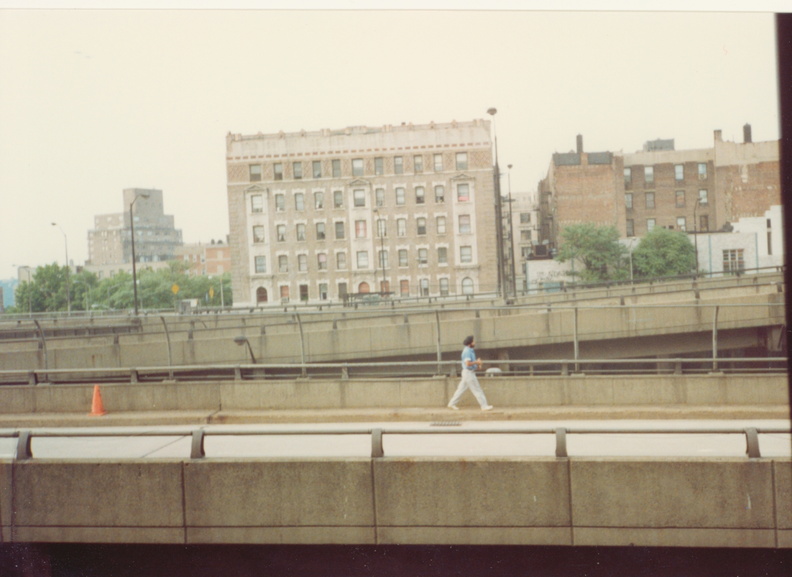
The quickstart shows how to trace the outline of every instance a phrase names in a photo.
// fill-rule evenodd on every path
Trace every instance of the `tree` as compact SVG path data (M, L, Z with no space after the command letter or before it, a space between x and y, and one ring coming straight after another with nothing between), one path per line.
M637 277L646 278L686 275L694 272L696 261L695 249L686 233L657 227L641 239L632 256L634 271Z
M561 232L561 247L555 259L560 262L571 261L574 275L578 277L585 282L599 282L609 280L616 280L626 278L629 274L624 265L624 257L627 252L626 248L619 243L619 232L614 226L600 226L590 223L583 223L568 226ZM583 270L575 270L576 263L583 264Z

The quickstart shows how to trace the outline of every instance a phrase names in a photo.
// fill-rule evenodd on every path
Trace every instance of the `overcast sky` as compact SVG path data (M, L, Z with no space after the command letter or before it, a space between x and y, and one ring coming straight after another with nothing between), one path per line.
M88 257L87 236L97 214L123 212L122 190L131 186L163 189L166 214L172 214L187 243L225 238L229 231L225 171L225 134L309 130L350 126L460 121L486 117L488 107L496 107L500 165L512 164L512 192L534 191L547 170L552 153L574 150L576 135L583 134L585 150L634 152L648 139L674 138L677 150L711 146L714 129L722 129L724 139L742 141L742 124L751 123L754 141L779 139L774 19L770 12L644 12L435 11L63 10L5 10L0 16L0 278L16 277L15 265L37 266L64 261L64 237L53 221L67 234L69 258L80 266Z

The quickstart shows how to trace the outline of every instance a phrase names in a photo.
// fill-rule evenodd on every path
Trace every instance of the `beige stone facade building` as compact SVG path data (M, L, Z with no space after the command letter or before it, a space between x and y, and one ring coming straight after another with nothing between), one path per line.
M440 124L363 127L308 132L243 135L227 135L227 171L233 287L235 306L261 305L266 303L339 301L379 292L396 297L437 296L469 294L497 291L496 235L492 151L489 120Z
M539 183L540 237L552 247L557 245L564 227L583 222L615 226L623 237L643 236L656 226L690 232L722 231L740 218L760 216L772 207L781 203L779 141L753 142L750 124L743 127L743 142L723 142L721 130L714 130L713 147L703 149L675 150L673 140L647 141L643 150L632 153L610 152L584 152L580 135L576 152L554 154L547 177Z
M212 240L209 244L203 243L189 243L176 248L174 258L190 265L186 273L192 276L210 276L221 275L231 271L231 265L230 246L222 241Z

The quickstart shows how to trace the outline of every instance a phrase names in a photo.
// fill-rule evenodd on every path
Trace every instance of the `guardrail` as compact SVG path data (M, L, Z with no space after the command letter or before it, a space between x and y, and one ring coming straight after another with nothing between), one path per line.
M217 380L264 380L306 378L343 379L358 378L413 378L457 375L460 361L438 361L334 363L250 364L230 364L83 369L58 369L14 370L0 371L0 385L46 385L92 383L128 383L183 382ZM782 374L788 371L788 357L763 357L717 358L700 358L573 359L495 360L484 363L491 367L481 373L482 377L516 376L520 377L613 374L742 374L753 373Z
M34 457L31 446L33 438L126 437L180 437L191 436L190 460L207 458L204 443L206 436L271 436L338 435L370 435L372 459L385 457L383 439L385 435L419 435L433 434L452 435L456 434L517 435L555 435L555 458L569 458L567 443L568 435L607 434L734 434L744 435L746 443L746 458L757 459L761 457L758 434L792 434L790 427L698 428L651 429L622 427L604 428L569 427L543 428L517 427L505 429L466 428L462 429L412 429L404 428L384 429L375 427L367 428L331 429L264 430L253 431L225 430L208 431L202 428L187 431L182 430L147 428L131 433L117 430L101 431L83 429L78 431L35 431L27 429L8 432L0 431L0 438L18 438L14 460L29 460ZM446 422L435 425L457 425L460 423Z

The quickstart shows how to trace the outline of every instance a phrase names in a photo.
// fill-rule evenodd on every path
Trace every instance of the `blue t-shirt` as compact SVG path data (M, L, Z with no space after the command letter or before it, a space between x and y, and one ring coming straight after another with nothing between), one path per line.
M474 371L477 370L477 365L467 366L466 361L476 362L475 350L467 345L462 352L461 356L462 364L463 369L472 370Z

